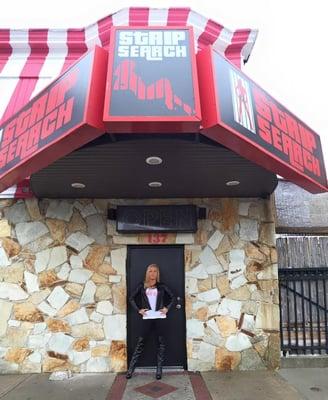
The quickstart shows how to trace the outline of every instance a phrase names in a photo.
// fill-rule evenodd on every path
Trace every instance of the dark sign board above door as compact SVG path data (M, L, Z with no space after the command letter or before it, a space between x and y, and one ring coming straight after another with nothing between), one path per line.
M111 34L111 44L108 68L104 118L109 132L150 132L154 133L169 132L198 132L200 125L200 110L199 95L193 34L192 28L184 27L114 27Z
M172 206L117 206L116 219L117 231L123 233L160 232L188 232L192 233L197 231L197 207L192 205L176 205Z
M316 133L251 80L231 63L208 47L197 54L197 59L202 111L202 121L203 129L202 133L246 158L314 193L327 191L327 181L320 139Z
M62 75L43 90L24 107L0 127L0 192L4 190L35 172L41 169L104 133L105 128L102 120L107 62L107 51L97 46L93 51L88 53Z

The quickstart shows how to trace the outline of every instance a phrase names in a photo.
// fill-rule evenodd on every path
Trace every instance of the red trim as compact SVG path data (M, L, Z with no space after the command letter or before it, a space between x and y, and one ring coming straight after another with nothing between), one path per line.
M107 48L110 42L110 32L111 28L113 25L112 16L109 16L102 19L97 22L98 28L98 34L102 47L103 47Z
M157 132L161 133L184 132L198 132L200 127L201 115L197 69L195 54L193 28L184 26L146 26L142 28L152 30L162 30L181 29L189 31L190 43L191 65L194 93L195 111L195 115L191 116L111 116L108 112L111 99L111 88L113 69L113 65L115 49L115 39L117 31L125 29L129 30L134 29L140 29L140 27L130 26L123 27L122 26L112 27L111 34L112 39L110 44L106 88L106 94L104 106L104 121L110 132L121 133L136 132L152 133Z
M14 196L14 198L30 198L34 197L34 195L31 189L30 184L30 179L29 177L19 182L16 186L16 190Z
M218 38L221 32L224 28L223 26L210 19L207 23L204 32L199 36L198 41L198 46L201 50L202 49L207 46L213 44Z
M147 7L130 7L129 10L129 26L148 26L149 22L149 8Z
M107 397L106 396L106 400L121 400L123 397L125 389L127 384L127 380L125 376L122 374L117 374L112 385Z
M10 30L8 29L0 29L0 73L1 73L3 69L11 55L13 50L12 51L12 47L10 44Z
M190 8L178 8L172 7L168 9L167 26L170 27L175 27L180 25L181 29L181 25L186 26L188 17L191 10Z
M236 66L239 68L241 67L240 62L241 64L241 51L243 47L244 47L248 40L251 30L247 29L243 29L243 30L240 29L235 31L232 38L231 43L226 49L225 52L225 57Z
M203 378L200 373L189 372L188 374L193 390L195 397L196 400L212 400L212 398L207 388Z
M48 30L44 29L38 30L29 30L29 44L31 51L20 74L19 80L3 115L2 120L4 121L9 118L29 101L31 97L39 78L39 75L49 51L48 45L47 44Z
M85 43L85 29L67 29L67 49L68 47L67 54L64 64L61 70L60 75L61 75L80 57L88 51L87 47Z

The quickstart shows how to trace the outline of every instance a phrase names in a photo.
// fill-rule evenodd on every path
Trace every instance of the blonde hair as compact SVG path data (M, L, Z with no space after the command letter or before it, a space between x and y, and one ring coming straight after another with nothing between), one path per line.
M157 274L156 283L160 281L160 270L158 265L156 264L152 264L148 265L145 273L144 282L144 286L147 287L149 286L149 280L148 276L150 268L156 268L157 272Z

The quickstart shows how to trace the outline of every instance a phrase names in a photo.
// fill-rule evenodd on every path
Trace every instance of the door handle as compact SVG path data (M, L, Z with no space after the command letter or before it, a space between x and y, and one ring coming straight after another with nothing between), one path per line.
M176 309L181 309L181 304L177 304L176 307Z

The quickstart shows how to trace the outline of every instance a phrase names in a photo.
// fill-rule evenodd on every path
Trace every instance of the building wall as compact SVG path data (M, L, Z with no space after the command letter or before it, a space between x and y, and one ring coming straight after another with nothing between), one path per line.
M277 259L274 236L275 232L271 200L254 199L197 199L128 201L120 200L66 200L30 199L25 201L0 200L0 373L17 373L46 372L67 369L77 372L121 371L126 369L126 256L128 244L185 244L187 348L189 370L238 370L278 368L280 358ZM106 219L107 209L118 204L188 204L195 204L207 208L207 219L198 221L198 231L194 234L169 234L159 236L155 234L119 235L115 230L115 223Z

